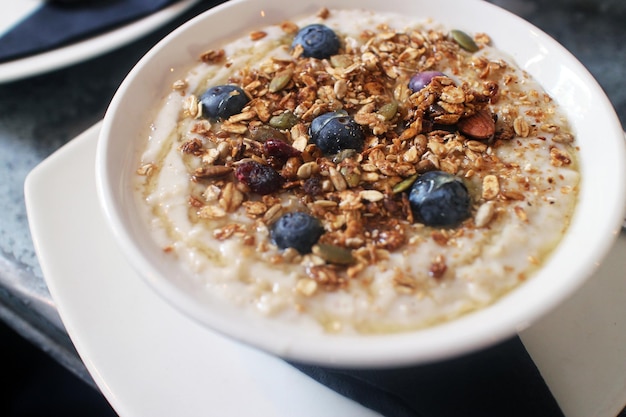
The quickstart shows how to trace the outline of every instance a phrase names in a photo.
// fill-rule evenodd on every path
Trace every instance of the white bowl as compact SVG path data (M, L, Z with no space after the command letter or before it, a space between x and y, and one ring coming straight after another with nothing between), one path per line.
M115 96L105 117L97 150L96 170L98 191L107 220L118 242L129 261L152 288L178 309L209 328L256 347L288 359L335 366L378 367L439 360L484 347L511 336L528 326L569 296L592 274L612 244L619 230L626 203L626 156L622 129L611 105L597 83L583 66L559 44L527 22L491 4L477 0L448 0L407 2L402 0L357 0L306 2L274 0L243 0L228 2L205 13L179 28L153 48L128 75ZM582 178L580 197L571 226L551 257L534 277L491 306L449 322L422 330L404 333L372 336L351 336L309 333L259 317L249 317L234 307L217 302L207 297L176 263L162 255L162 250L154 243L137 207L131 180L137 166L142 144L138 139L148 122L148 110L158 105L170 87L196 60L199 54L223 41L247 34L254 29L306 14L316 13L322 7L359 8L413 14L419 21L428 16L451 28L460 28L470 32L487 32L496 47L507 52L521 68L530 73L560 105L568 115L578 140Z

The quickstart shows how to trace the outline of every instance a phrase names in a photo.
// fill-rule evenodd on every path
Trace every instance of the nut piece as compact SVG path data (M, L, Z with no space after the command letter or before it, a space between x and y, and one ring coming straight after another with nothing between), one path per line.
M359 193L361 198L370 202L375 202L383 200L384 196L385 195L381 192L376 190L363 190Z
M481 110L473 115L459 120L458 127L461 132L466 135L476 139L484 140L492 138L495 133L495 123L491 113L485 110Z
M331 167L329 169L329 174L331 181L333 185L337 191L343 191L347 189L347 184L345 179L335 168Z
M437 255L430 265L429 274L432 278L439 279L443 277L447 269L446 261L444 255Z
M491 221L494 217L495 211L495 202L489 201L480 206L476 214L475 219L475 226L481 228L487 226Z
M317 163L318 162L312 161L311 162L307 162L301 165L297 170L297 177L301 179L307 179L311 177L313 175L318 173L319 171L319 167Z
M221 177L226 175L232 172L232 167L230 167L219 165L213 165L199 168L194 172L194 176L200 178L212 178Z

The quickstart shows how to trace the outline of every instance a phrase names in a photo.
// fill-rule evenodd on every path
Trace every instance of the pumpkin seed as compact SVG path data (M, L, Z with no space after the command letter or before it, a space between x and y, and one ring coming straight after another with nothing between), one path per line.
M347 265L352 264L356 261L352 254L350 250L335 245L327 244L320 243L312 247L312 252L329 263L341 265Z
M277 73L271 81L269 87L269 92L273 93L277 92L283 89L288 84L292 77L293 73L293 69L289 68Z
M277 139L287 141L287 136L274 127L269 126L265 125L262 125L251 129L250 130L251 139L263 143L270 139Z
M340 172L345 179L349 187L356 187L360 183L361 177L361 172L355 167L341 167Z
M470 52L475 52L479 49L477 45L471 37L466 33L462 31L458 30L451 30L451 34L454 40L464 49Z
M269 122L270 126L280 129L290 129L298 123L298 118L294 114L289 111L280 114L272 117Z
M354 157L357 153L355 149L344 149L332 156L332 162L336 164L337 164L346 159Z
M335 68L345 68L352 64L352 60L346 55L334 55L330 57L330 59L331 65Z
M386 121L390 121L396 114L398 109L398 103L394 101L395 102L391 102L384 105L378 110L378 114L380 114Z
M392 190L394 194L396 194L404 191L410 188L417 178L419 174L414 174L395 185Z

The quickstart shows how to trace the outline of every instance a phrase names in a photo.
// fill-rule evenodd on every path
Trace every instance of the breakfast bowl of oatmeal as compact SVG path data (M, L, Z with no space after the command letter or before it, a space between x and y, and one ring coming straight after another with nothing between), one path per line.
M104 119L96 157L97 189L107 221L128 261L157 293L190 318L229 337L287 359L336 366L387 366L438 360L484 347L520 332L572 294L593 273L618 233L626 200L624 135L611 105L593 77L560 45L524 20L482 1L452 0L423 3L358 1L306 3L244 0L228 2L197 17L165 38L136 65L116 93Z

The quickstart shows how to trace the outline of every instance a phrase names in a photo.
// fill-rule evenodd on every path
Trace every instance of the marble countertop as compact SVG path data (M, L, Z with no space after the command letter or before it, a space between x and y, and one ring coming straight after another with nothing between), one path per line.
M207 7L200 4L171 24L144 38L98 58L46 74L0 85L0 210L3 214L0 218L0 318L86 381L91 382L67 335L44 282L29 231L23 192L24 180L29 171L53 152L102 118L109 102L124 77L138 59L156 42L175 27ZM622 0L601 0L594 2L581 0L542 2L535 0L490 0L494 3L526 19L548 33L573 53L592 73L606 92L617 112L622 124L626 127L626 89L622 85L626 72L626 6Z

